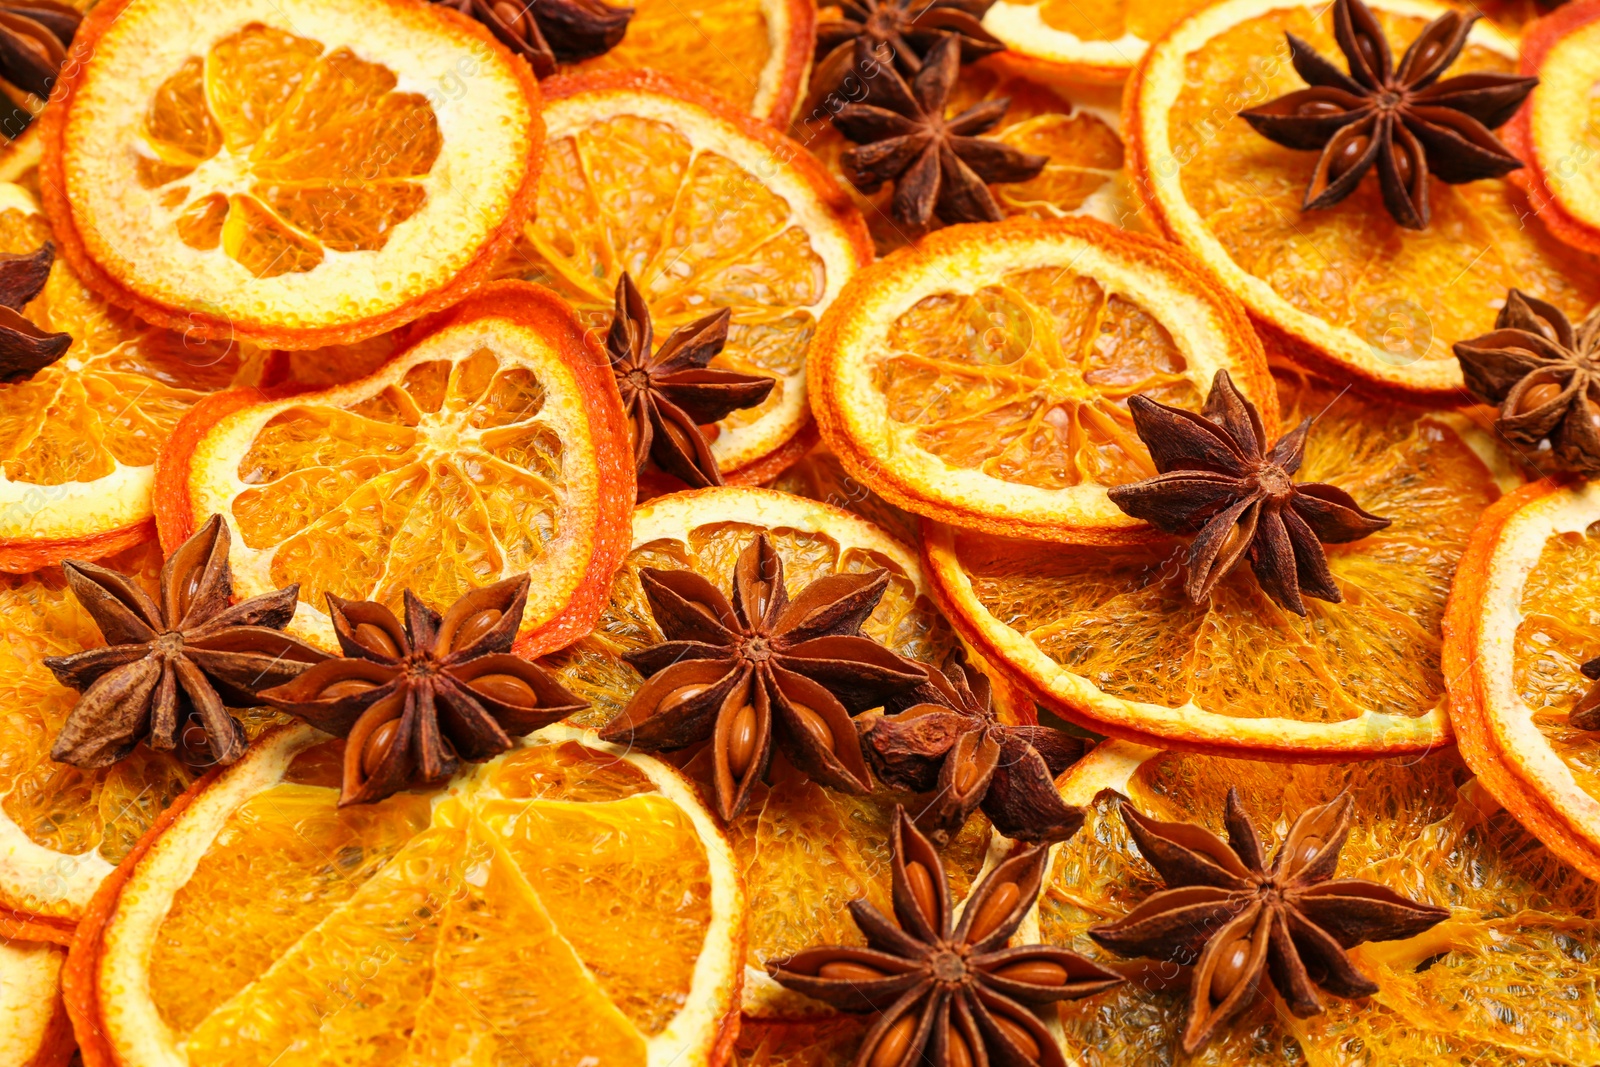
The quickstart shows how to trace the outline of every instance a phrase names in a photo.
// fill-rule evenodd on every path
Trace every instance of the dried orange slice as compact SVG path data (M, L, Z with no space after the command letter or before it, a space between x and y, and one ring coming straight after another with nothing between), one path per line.
M324 595L380 601L398 610L407 587L429 604L449 604L472 588L525 572L534 577L516 649L530 656L564 645L589 629L606 596L610 575L626 546L626 518L634 496L632 456L614 379L571 309L546 289L512 280L495 284L424 326L427 335L368 377L329 390L274 399L234 395L197 410L174 435L162 457L162 539L174 545L214 512L233 527L232 569L239 598L299 582L301 605L290 628L310 640L336 648Z
M18 1067L66 1067L76 1046L60 992L60 975L67 953L64 947L54 944L11 940L0 936L0 1018L6 1021L0 1028L0 1061Z
M1166 244L1090 220L1011 219L1001 224L947 227L858 274L826 317L813 347L810 375L814 409L824 440L854 476L899 507L961 526L1009 535L1104 544L1148 538L1149 528L1122 513L1106 496L1106 488L1155 474L1153 462L1134 431L1126 399L1137 392L1198 411L1213 375L1224 368L1261 407L1269 429L1276 426L1276 403L1265 355L1241 305Z
M1208 0L998 0L984 15L983 26L1006 43L1009 53L1037 77L1075 79L1116 84L1125 80L1155 41L1186 16L1204 6Z
M1521 71L1541 78L1530 99L1505 128L1505 143L1528 165L1512 173L1510 179L1524 189L1546 227L1562 241L1590 253L1600 253L1600 0L1577 0L1526 26L1522 40Z
M306 726L272 732L201 792L126 870L94 929L79 938L72 959L85 978L68 993L77 1024L123 1067L180 1063L203 1065L524 1062L711 1065L723 1061L736 1029L745 905L729 844L687 780L658 760L605 745L560 725L453 780L442 795L402 793L373 805L337 808L341 745Z
M1594 683L1578 672L1582 664L1600 654L1600 628L1594 608L1600 588L1591 559L1600 558L1600 492L1587 483L1543 481L1506 496L1483 516L1464 555L1446 621L1446 670L1450 683L1452 711L1463 755L1492 793L1555 853L1593 877L1600 877L1600 780L1594 758L1600 738L1569 723L1572 708Z
M288 349L357 341L453 303L484 280L531 210L543 142L538 89L530 70L495 43L486 28L450 10L392 0L294 0L259 8L244 0L223 0L201 12L183 0L117 0L99 5L83 24L45 120L42 183L46 205L67 258L96 292L150 321L206 337L243 338Z
M1354 803L1354 828L1340 856L1339 876L1376 880L1417 901L1448 907L1452 917L1410 940L1364 944L1349 951L1356 968L1379 986L1377 994L1361 1002L1325 998L1325 1013L1297 1019L1270 990L1231 1023L1191 1062L1246 1067L1286 1064L1578 1064L1600 1058L1600 1032L1586 1007L1600 962L1588 948L1600 934L1592 882L1539 846L1492 798L1452 752L1351 764L1283 765L1157 751L1117 741L1099 747L1057 781L1066 800L1087 806L1088 818L1079 835L1059 847L1041 899L1040 924L1045 940L1123 968L1134 979L1098 998L1060 1005L1068 1061L1141 1064L1178 1060L1188 992L1187 970L1156 962L1117 961L1086 936L1086 929L1121 917L1163 885L1133 843L1114 807L1117 793L1157 820L1198 822L1221 835L1226 792L1235 785L1250 816L1280 842L1294 814L1349 789Z
M1461 415L1387 404L1382 408L1296 378L1279 383L1285 425L1319 414L1298 477L1336 482L1370 510L1393 520L1391 527L1356 543L1327 546L1329 565L1344 596L1343 603L1308 602L1309 617L1291 616L1264 595L1244 567L1217 587L1208 603L1192 604L1182 590L1184 545L1171 541L1115 548L1017 541L924 524L929 578L953 625L978 650L1053 710L1100 733L1169 746L1275 758L1352 758L1431 749L1450 739L1440 655L1440 622L1455 566L1479 513L1521 478L1501 460L1490 437Z
M634 12L622 41L603 55L562 68L562 74L602 70L650 68L694 79L735 109L780 129L786 127L802 96L814 44L815 5L809 0L705 0L688 9L670 0L634 0Z
M799 146L694 88L651 72L613 71L546 80L547 169L540 183L538 213L503 270L548 285L571 302L587 325L603 332L611 320L616 282L626 270L649 305L657 338L719 307L732 310L727 347L710 366L774 377L778 383L763 403L718 422L711 450L726 479L737 482L767 480L779 472L764 461L781 453L810 420L805 391L805 358L817 321L855 270L872 257L862 222L838 187Z
M1305 86L1288 61L1284 34L1291 31L1325 55L1337 55L1329 5L1285 4L1278 0L1226 0L1187 18L1151 49L1127 89L1124 126L1132 182L1163 232L1197 256L1214 275L1247 303L1270 349L1338 381L1352 381L1434 402L1459 402L1463 381L1450 344L1481 332L1510 287L1521 288L1580 316L1600 295L1600 260L1574 251L1527 221L1528 208L1519 190L1503 179L1431 187L1432 223L1425 231L1404 231L1384 210L1377 181L1364 182L1346 200L1326 210L1299 210L1317 154L1281 148L1255 133L1236 113ZM1516 45L1492 24L1479 21L1452 72L1516 69ZM1434 0L1380 0L1370 5L1392 42L1410 41L1430 19L1450 9Z

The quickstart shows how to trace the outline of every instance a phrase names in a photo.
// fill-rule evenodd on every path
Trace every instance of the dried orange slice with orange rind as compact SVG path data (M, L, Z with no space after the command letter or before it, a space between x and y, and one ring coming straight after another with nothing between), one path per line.
M229 0L202 10L179 0L118 0L99 5L80 29L45 120L41 188L64 254L94 290L150 321L204 337L243 338L286 349L357 341L456 302L485 279L532 209L543 141L538 88L530 69L499 46L485 28L451 10L399 0L292 0L278 5Z
M813 406L824 440L855 477L901 508L949 523L998 534L1090 543L1117 543L1150 538L1149 528L1120 511L1106 496L1106 488L1155 474L1153 462L1134 430L1126 399L1137 392L1197 411L1215 373L1224 369L1260 407L1270 436L1277 425L1276 399L1263 350L1241 305L1167 244L1090 220L1012 219L1002 223L947 227L857 274L823 322L809 362Z
M1527 220L1528 207L1520 191L1503 179L1429 186L1433 220L1425 231L1404 231L1386 214L1377 181L1364 181L1348 198L1327 210L1300 210L1316 154L1279 147L1254 132L1236 113L1305 86L1289 62L1284 34L1292 31L1326 56L1338 56L1329 6L1262 0L1225 0L1184 19L1151 48L1124 95L1124 134L1129 150L1130 180L1160 230L1188 250L1248 306L1270 350L1336 380L1434 403L1460 403L1461 372L1449 346L1486 328L1509 287L1521 288L1578 316L1600 297L1600 260L1570 249ZM1451 72L1516 69L1517 44L1491 23L1479 21ZM1434 0L1380 0L1370 6L1393 44L1402 45L1449 7Z
M25 1067L66 1067L76 1046L61 995L60 976L67 953L64 947L56 944L13 940L0 936L0 1018L7 1022L0 1030L0 1062Z
M997 0L983 16L983 27L1005 42L1010 56L1019 61L1021 68L1044 80L1070 79L1117 84L1127 78L1151 45L1182 17L1205 5L1205 0L1068 0Z
M603 334L613 314L615 285L626 270L649 306L657 339L719 307L731 309L728 343L710 366L772 377L778 382L765 401L720 420L710 448L726 481L742 482L779 473L764 464L798 436L810 420L805 388L805 356L818 320L853 273L871 259L871 245L859 216L838 186L798 144L728 107L702 89L650 71L604 71L546 80L547 161L536 216L502 270L550 286L572 303L585 323Z
M1344 602L1307 601L1308 617L1293 616L1268 598L1243 566L1218 585L1207 603L1191 603L1182 589L1185 544L1172 540L1119 547L1081 546L1013 540L924 522L926 570L940 604L961 636L1049 709L1096 732L1154 745L1270 759L1354 759L1428 750L1450 741L1439 627L1456 562L1481 511L1521 479L1482 429L1459 414L1371 403L1300 379L1279 381L1286 425L1316 414L1299 479L1335 482L1393 525L1360 541L1325 548Z
M221 396L179 427L162 458L163 540L174 545L213 513L222 514L234 532L230 558L238 597L299 582L301 603L290 628L313 642L336 648L324 594L384 602L397 610L408 587L427 603L449 604L470 589L527 571L533 579L516 650L530 657L564 645L588 630L605 600L612 571L627 545L627 518L634 496L632 455L615 382L596 344L563 301L538 285L498 282L422 326L425 336L365 379L320 392L263 400L262 394Z
M95 926L80 934L69 970L69 1005L99 1054L121 1065L273 1063L292 1045L297 1062L333 1065L357 1051L419 1063L476 1062L534 1052L575 1063L586 1054L608 1064L720 1064L736 1032L745 903L728 842L688 781L661 761L600 743L584 732L557 725L453 779L441 794L402 793L373 805L337 808L341 744L298 724L269 733L238 763L197 792L103 895Z
M1592 877L1600 877L1600 780L1592 769L1600 738L1567 722L1571 708L1593 684L1578 671L1584 662L1600 654L1600 632L1592 606L1600 591L1590 561L1600 555L1600 492L1591 482L1546 480L1510 494L1485 513L1464 556L1446 621L1446 668L1461 753L1496 797L1554 852Z
M1592 253L1600 253L1600 123L1600 1L1577 0L1533 22L1524 29L1521 45L1521 71L1541 78L1526 104L1504 129L1504 141L1527 165L1511 174L1510 179L1526 191L1541 220L1553 234L1574 247Z

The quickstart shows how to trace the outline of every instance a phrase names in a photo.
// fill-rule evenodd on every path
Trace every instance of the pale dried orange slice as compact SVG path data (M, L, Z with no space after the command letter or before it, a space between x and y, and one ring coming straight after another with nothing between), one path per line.
M1579 1064L1600 1059L1600 1032L1588 1007L1600 962L1589 948L1600 935L1593 883L1542 848L1499 806L1450 749L1426 756L1332 765L1278 764L1171 753L1115 742L1099 747L1057 781L1066 800L1087 806L1088 819L1078 835L1059 847L1039 905L1044 939L1121 968L1132 980L1098 998L1060 1005L1068 1061L1136 1064L1174 1062L1252 1067L1298 1063L1322 1065ZM1121 917L1164 885L1137 850L1115 808L1118 793L1154 819L1200 823L1220 835L1228 787L1238 787L1245 809L1269 837L1281 840L1295 814L1350 789L1354 828L1341 853L1337 876L1374 880L1420 902L1447 907L1452 916L1414 939L1360 945L1349 952L1357 969L1380 987L1375 996L1357 1002L1325 997L1325 1013L1298 1019L1269 989L1191 1060L1179 1052L1188 995L1187 971L1165 963L1117 960L1086 936L1086 929Z
M1018 541L924 524L929 578L954 627L976 648L1054 711L1099 733L1169 746L1279 758L1353 758L1432 749L1450 738L1440 654L1440 622L1457 560L1479 513L1521 477L1500 458L1490 437L1460 414L1372 403L1292 378L1279 383L1287 426L1316 414L1299 479L1336 482L1372 512L1394 520L1389 528L1355 543L1326 546L1343 603L1309 602L1307 618L1291 615L1265 596L1246 567L1219 584L1207 603L1189 602L1182 587L1185 545L1171 540L1118 548Z
M997 0L984 16L983 26L1006 44L1010 55L1035 76L1047 79L1071 79L1118 84L1128 77L1153 43L1187 15L1205 6L1208 0Z
M816 6L809 0L704 0L689 8L668 0L635 0L625 35L619 44L600 56L561 68L563 73L649 68L696 80L735 109L780 129L786 128L804 92L814 41Z
M1543 224L1558 238L1585 252L1600 253L1600 0L1577 0L1526 26L1522 39L1521 71L1541 79L1526 103L1504 130L1505 142L1527 165L1511 174L1510 179L1526 191Z
M67 953L66 948L55 944L11 940L0 936L0 1021L0 1062L17 1067L65 1067L76 1047L70 1023L61 997L60 976Z
M442 794L402 793L372 805L337 808L342 744L301 724L269 734L207 788L127 868L104 900L104 918L78 940L73 959L85 980L68 988L79 1031L121 1065L312 1065L554 1062L625 1065L721 1063L736 1029L745 903L729 844L688 781L667 765L558 725L452 780Z
M1284 33L1293 32L1325 56L1338 56L1329 5L1260 0L1226 0L1187 18L1151 49L1127 89L1124 130L1129 149L1130 180L1163 232L1197 256L1214 275L1247 303L1270 349L1329 377L1405 394L1427 402L1460 402L1463 381L1450 344L1481 332L1511 286L1532 293L1579 317L1600 295L1600 260L1565 246L1527 218L1529 209L1520 191L1504 179L1431 186L1432 222L1425 231L1402 230L1384 209L1377 181L1364 181L1345 201L1321 211L1299 209L1317 154L1279 147L1253 131L1236 113L1305 86L1287 59ZM1516 69L1517 46L1492 24L1479 21L1452 72ZM1429 20L1450 8L1433 0L1380 0L1370 5L1392 43L1410 42Z
M1582 664L1600 654L1600 633L1595 606L1600 600L1600 581L1592 561L1600 558L1600 492L1587 483L1543 481L1509 495L1483 515L1463 559L1447 617L1446 670L1450 680L1451 706L1464 759L1478 772L1491 792L1552 850L1593 877L1600 877L1600 776L1595 767L1600 735L1576 728L1568 720L1573 707L1594 683L1578 672Z
M1278 418L1266 357L1241 305L1168 245L1094 221L1013 219L1000 224L948 227L860 272L825 318L813 347L810 374L814 411L824 440L855 477L901 508L961 526L1007 535L1104 544L1149 538L1149 528L1124 514L1105 495L1107 487L1154 475L1154 463L1134 430L1126 399L1137 393L1197 411L1215 374L1224 368L1261 409L1270 436Z
M731 310L728 344L710 366L773 377L778 383L760 406L735 412L718 423L710 448L726 480L766 481L779 472L771 464L808 424L804 359L818 320L856 269L870 260L871 248L860 219L838 187L799 146L698 90L652 72L611 71L546 80L547 167L539 188L538 211L503 271L549 285L571 302L586 323L603 334L612 317L616 282L626 270L648 303L657 339L719 307Z
M44 122L43 196L67 258L97 293L153 322L208 337L245 338L276 347L303 348L360 340L455 302L484 280L531 210L543 144L538 87L529 68L500 47L480 24L445 8L388 0L293 0L266 6L230 0L200 10L182 0L117 0L100 4L82 26Z
M300 605L290 629L326 647L336 648L325 596L378 601L398 611L406 588L430 604L448 605L472 588L526 572L533 578L516 649L529 656L562 646L589 629L606 596L611 574L626 545L626 518L634 497L632 454L614 379L570 308L548 291L525 282L498 282L425 326L425 336L370 376L326 391L269 399L253 393L199 408L171 439L162 459L162 539L174 546L211 514L222 514L234 532L230 559L239 598L299 582Z

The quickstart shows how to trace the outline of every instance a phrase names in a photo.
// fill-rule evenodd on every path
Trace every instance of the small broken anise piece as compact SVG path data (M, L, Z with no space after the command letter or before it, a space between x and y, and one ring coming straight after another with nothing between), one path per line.
M1593 683L1579 699L1569 715L1569 721L1573 728L1588 731L1600 730L1600 656L1582 663L1580 670L1584 677Z
M48 278L54 258L54 245L47 241L39 249L27 254L0 253L0 384L24 380L59 359L70 347L73 338L68 334L45 332L22 314L23 308L41 292Z
M655 620L667 640L622 656L648 679L625 708L600 734L603 739L654 751L675 749L709 740L713 743L714 785L720 816L730 821L744 809L754 784L765 776L775 743L795 768L827 787L858 794L870 790L870 779L852 717L926 681L924 671L859 631L889 586L889 572L841 573L818 578L791 600L785 587L782 560L764 532L741 553L734 567L731 604L711 582L690 570L643 569L639 576Z
M856 1061L857 1067L931 1064L935 1067L970 1067L975 1064L1066 1066L1053 1037L1034 1013L1036 1007L1092 995L1121 984L1123 977L1065 949L1047 945L1007 946L1040 892L1049 856L1048 846L1034 845L1017 849L972 890L958 923L943 865L932 843L916 829L902 807L897 809L892 830L892 902L898 925L864 899L848 905L868 947L820 946L766 963L769 974L781 985L849 1012L878 1015L864 1037Z
M1600 475L1600 308L1595 309L1576 330L1559 308L1512 288L1497 318L1494 331L1453 345L1468 390L1478 399L1500 406L1495 428L1513 443L1536 450L1547 440L1553 458L1563 467L1591 477Z
M631 7L612 6L599 0L539 0L525 4L522 0L433 0L445 4L484 24L504 46L527 61L540 80L554 73L559 63L571 63L603 54L621 42L634 11Z
M1196 824L1163 822L1144 816L1124 800L1119 809L1140 853L1167 884L1118 921L1090 929L1091 939L1125 958L1152 957L1193 967L1182 1049L1192 1055L1257 996L1262 979L1270 980L1295 1016L1306 1018L1325 1010L1316 988L1349 1000L1372 995L1379 988L1355 968L1345 950L1364 942L1412 938L1449 917L1449 909L1413 901L1381 884L1363 880L1332 880L1345 842L1351 832L1354 804L1348 792L1300 814L1269 863L1257 828L1243 808L1237 789L1229 789L1225 814L1227 842Z
M295 615L297 585L230 605L232 586L228 526L215 515L167 559L159 575L158 603L128 576L91 563L68 561L62 565L70 589L101 631L108 646L43 661L61 683L83 691L52 747L51 758L85 769L105 767L127 756L141 739L157 750L179 750L188 762L233 763L247 748L244 729L225 707L257 704L253 694L260 688L281 684L327 658L326 654L281 631Z
M1045 726L1003 723L994 710L989 679L958 656L941 671L928 668L928 681L894 704L916 701L902 711L861 722L864 750L877 779L894 788L934 794L933 802L917 817L920 828L942 844L964 825L973 810L980 807L1001 835L1030 842L1065 840L1077 832L1083 821L1083 811L1062 801L1053 780L1083 755L1084 741Z
M1235 388L1226 370L1218 370L1201 414L1173 407L1136 395L1128 400L1137 433L1150 451L1158 476L1108 489L1109 499L1124 511L1169 533L1195 535L1187 556L1185 589L1193 601L1202 602L1220 580L1247 558L1261 587L1279 604L1302 616L1307 614L1301 594L1337 603L1343 598L1328 566L1322 544L1352 542L1390 525L1390 520L1366 513L1345 490L1326 483L1295 483L1293 476L1300 466L1312 421L1309 417L1264 452L1265 433L1256 407Z
M455 773L461 760L483 761L511 748L514 739L583 709L584 703L565 690L550 672L509 652L524 613L529 579L523 575L466 593L441 616L407 589L404 626L386 606L370 601L349 601L328 593L330 613L344 657L326 661L289 683L260 693L264 700L346 740L340 806L377 801L403 789L439 782Z

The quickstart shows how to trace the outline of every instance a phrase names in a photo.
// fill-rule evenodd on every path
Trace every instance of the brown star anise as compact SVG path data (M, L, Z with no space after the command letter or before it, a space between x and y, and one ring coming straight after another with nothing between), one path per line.
M1362 0L1335 0L1332 10L1335 36L1350 71L1347 75L1295 34L1287 34L1294 68L1310 86L1239 114L1259 133L1285 147L1321 152L1303 201L1304 211L1332 206L1350 194L1365 174L1376 164L1385 206L1401 227L1425 229L1430 217L1428 175L1453 184L1500 176L1523 165L1490 131L1510 119L1538 79L1483 70L1440 81L1440 76L1456 61L1479 14L1451 11L1428 23L1395 66L1385 33Z
M1576 729L1588 731L1600 730L1600 656L1582 663L1580 670L1584 677L1595 683L1581 697L1570 713L1569 722Z
M1331 880L1352 825L1353 802L1348 792L1302 813L1269 863L1260 837L1234 789L1229 790L1225 814L1227 843L1199 825L1151 820L1124 802L1120 811L1138 849L1167 885L1118 921L1089 930L1094 941L1124 957L1153 957L1193 967L1183 1047L1190 1055L1207 1042L1221 1025L1254 1001L1262 977L1268 978L1296 1016L1305 1018L1324 1010L1315 988L1349 999L1372 995L1379 988L1354 968L1345 950L1365 942L1412 938L1449 917L1449 909L1415 902L1380 884L1363 880Z
M70 6L50 0L24 0L24 2L0 3L0 78L42 101L48 99L70 45L83 18L82 13ZM33 111L0 93L0 131L13 140L32 122Z
M716 422L733 411L753 407L766 399L776 383L774 378L708 368L707 363L725 347L731 312L726 308L677 329L652 354L653 332L650 311L628 274L624 272L617 286L615 312L605 344L630 424L638 472L652 459L660 468L695 488L724 484L722 477L700 425Z
M377 801L403 789L439 782L455 773L461 760L483 761L511 748L515 736L525 735L586 707L546 670L509 652L524 612L529 578L524 575L465 593L442 617L408 590L404 593L405 625L384 605L327 595L335 633L345 656L318 665L289 683L259 694L264 700L330 733L346 737L340 806Z
M785 588L782 561L764 532L741 553L734 567L732 604L708 580L689 570L641 570L642 587L666 640L622 657L648 679L600 737L650 750L670 750L711 739L718 810L725 821L742 812L754 784L766 775L774 741L794 767L825 786L859 795L871 787L852 717L926 681L924 671L859 632L888 587L887 571L836 574L816 579L791 600Z
M981 19L995 0L846 0L819 13L816 31L815 63L810 78L810 91L815 100L836 91L855 67L858 41L866 41L877 60L891 62L903 74L912 78L922 70L922 59L932 45L945 36L954 36L959 42L961 62L966 63L1006 49L1004 44L981 26Z
M941 844L959 830L975 808L981 807L999 832L1010 838L1033 842L1063 840L1075 834L1083 822L1083 811L1063 802L1053 779L1081 758L1084 741L1048 727L1001 723L993 708L990 681L958 657L941 671L929 668L927 681L905 697L895 698L891 704L910 707L897 713L874 718L862 724L865 755L877 778L891 787L917 792L937 791L935 799L918 817L919 826Z
M230 532L219 516L214 516L167 559L159 575L159 605L130 577L92 563L68 561L62 566L70 589L100 630L108 646L43 661L61 683L83 691L52 747L51 758L86 769L105 767L128 755L141 739L157 750L180 748L190 762L232 763L246 751L246 735L225 705L253 705L256 690L283 683L327 658L322 652L281 631L294 616L298 587L293 586L231 605Z
M1001 142L977 136L998 124L1010 103L1007 97L986 100L947 120L944 112L959 72L960 40L948 34L930 47L910 86L892 67L878 62L867 39L856 41L858 67L873 72L866 103L844 105L832 119L837 129L857 146L843 152L840 159L853 184L869 195L891 180L895 183L890 216L918 234L928 229L936 216L945 223L999 221L1005 216L985 183L1023 182L1036 176L1049 160L1047 156L1026 152Z
M849 908L869 947L819 946L767 964L768 973L782 985L848 1012L877 1013L878 1019L862 1040L856 1067L923 1064L945 1067L983 1065L1065 1067L1066 1061L1031 1007L1092 995L1122 983L1123 977L1067 950L1048 945L1006 946L1038 896L1047 865L1047 846L1023 847L1001 863L972 891L959 922L955 922L949 888L939 854L899 808L892 828L892 902L898 926L865 900L852 901Z
M597 0L535 0L525 4L520 0L433 0L452 7L484 24L503 45L526 60L541 80L555 72L558 63L571 63L603 54L621 42L634 11L633 7L616 7Z
M1217 371L1201 415L1134 395L1128 400L1137 433L1150 450L1158 476L1109 489L1110 499L1123 511L1170 533L1195 535L1187 556L1186 592L1196 603L1208 597L1218 581L1248 557L1260 585L1277 603L1302 616L1306 614L1301 594L1337 603L1343 599L1328 567L1322 544L1353 542L1389 525L1390 520L1366 513L1347 492L1327 483L1295 483L1293 476L1300 466L1312 419L1307 418L1264 453L1265 433L1256 407L1237 390L1226 371Z
M56 361L69 349L72 339L69 334L45 332L21 313L23 308L41 292L48 278L54 256L53 244L49 241L30 254L0 254L0 383L24 380Z
M1589 476L1600 475L1600 307L1595 310L1576 331L1559 308L1512 288L1496 320L1494 331L1453 345L1468 390L1480 400L1500 406L1495 428L1512 442L1535 449L1547 439L1554 458L1561 466Z

